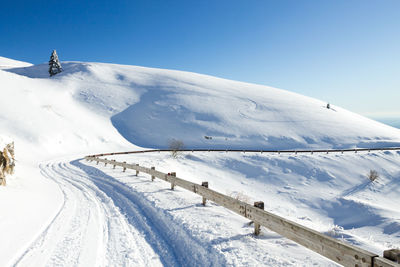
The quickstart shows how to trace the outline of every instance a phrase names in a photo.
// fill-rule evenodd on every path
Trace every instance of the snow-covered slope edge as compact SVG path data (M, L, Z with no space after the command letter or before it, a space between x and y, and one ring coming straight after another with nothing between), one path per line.
M400 130L391 127L366 118L332 105L330 109L326 109L326 103L318 100L290 92L265 86L227 80L209 76L187 72L98 63L64 62L63 66L65 71L51 79L42 79L63 87L70 88L74 98L96 112L110 117L114 126L122 136L132 143L141 147L166 148L171 140L175 139L183 141L187 148L260 149L292 149L313 148L317 149L332 148L377 147L400 146ZM34 78L47 78L47 64L28 67L12 69L8 71Z
M16 162L15 174L8 178L6 187L0 186L0 226L1 230L0 249L0 266L6 266L13 261L16 255L20 255L27 247L48 225L63 205L65 197L56 183L43 177L38 165L45 160L65 157L69 159L81 157L91 151L119 150L127 148L134 149L134 146L121 137L112 125L109 119L90 110L74 99L74 89L64 85L55 79L34 79L10 72L6 69L24 66L30 68L31 64L0 58L0 66L7 66L0 70L0 88L2 97L0 97L0 139L9 142L14 141Z
M0 69L5 69L21 67L28 67L33 65L33 64L21 61L11 59L3 57L0 56Z

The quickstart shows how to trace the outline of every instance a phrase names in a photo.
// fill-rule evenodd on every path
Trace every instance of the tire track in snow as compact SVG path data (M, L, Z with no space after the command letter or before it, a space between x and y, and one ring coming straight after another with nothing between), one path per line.
M107 256L107 265L132 265L149 266L160 265L159 258L146 243L143 239L142 234L138 233L137 230L132 227L126 219L124 214L121 214L119 208L114 205L113 200L89 181L87 180L87 176L70 168L66 168L67 164L63 163L60 163L53 167L54 171L62 173L69 173L68 177L64 175L64 179L68 180L78 188L83 191L87 192L89 191L93 192L100 201L97 201L105 206L107 211L106 218L108 217L106 233L108 237L107 250L106 254ZM141 255L139 260L132 261L128 260L131 254ZM131 243L136 243L133 245L127 246L125 245ZM149 249L152 253L148 253Z
M73 174L63 171L59 164L40 165L42 175L55 181L59 186L64 196L64 202L60 210L50 224L33 243L19 258L13 265L18 266L93 266L126 265L157 266L161 265L156 255L137 231L130 226L126 219L110 201L105 201L99 196L99 192L94 192L72 179Z
M172 217L162 210L155 207L138 192L133 191L128 186L105 174L99 170L82 164L77 160L70 163L58 162L40 165L42 175L56 182L63 193L64 201L60 209L49 225L19 258L13 265L18 266L121 266L211 266L222 265L226 263L224 256L187 233L180 224L175 224Z
M64 168L70 172L75 174L74 177L79 176L89 176L97 188L107 194L121 210L125 215L130 223L144 234L147 241L160 256L163 263L169 266L175 265L188 266L218 266L226 264L225 257L210 246L206 246L203 242L194 238L188 233L183 228L180 224L174 223L173 218L164 211L155 207L139 193L128 187L126 184L120 182L96 168L85 165L76 160L68 164L64 164ZM75 170L70 167L72 165L80 170Z
M80 250L74 249L81 246L82 237L87 229L88 214L85 214L84 209L88 207L77 205L81 203L87 204L87 201L82 201L82 194L76 194L76 190L61 181L57 182L64 196L64 201L60 210L48 227L43 231L35 241L23 254L14 265L20 266L35 265L77 265L80 255ZM41 174L48 178L53 179L54 174L48 169L50 165L47 165L45 169L41 166Z

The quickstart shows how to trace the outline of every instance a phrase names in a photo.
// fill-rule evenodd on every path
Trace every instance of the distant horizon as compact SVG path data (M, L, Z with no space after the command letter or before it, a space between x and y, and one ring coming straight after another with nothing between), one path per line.
M369 118L373 119L377 121L393 127L395 128L399 128L400 130L400 117L396 119L390 118L375 118L371 117Z

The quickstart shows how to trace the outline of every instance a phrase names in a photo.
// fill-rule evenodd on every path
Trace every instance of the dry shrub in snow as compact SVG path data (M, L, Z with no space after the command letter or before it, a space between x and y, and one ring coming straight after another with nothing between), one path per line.
M8 174L13 174L14 170L15 163L14 154L14 143L11 143L6 145L6 146L0 154L0 185L6 186L6 181L5 176Z
M375 181L378 177L379 179L379 176L376 170L370 170L368 174L367 175L367 176L371 182Z
M169 143L169 149L171 150L171 154L173 158L177 158L179 151L184 149L184 144L181 140L172 139Z
M250 203L251 198L242 192L232 191L233 192L228 192L227 195L235 199L246 203Z

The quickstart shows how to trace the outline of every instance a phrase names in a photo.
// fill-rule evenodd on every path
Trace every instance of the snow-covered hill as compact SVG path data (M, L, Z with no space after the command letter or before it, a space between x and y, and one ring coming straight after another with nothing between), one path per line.
M276 149L377 147L400 146L400 130L374 121L332 105L329 110L324 102L275 88L233 81L187 72L98 63L62 62L64 72L49 78L47 64L35 65L0 57L0 140L15 140L17 165L16 174L8 179L8 187L0 187L0 229L8 229L1 232L0 251L6 257L0 257L0 265L28 265L33 262L37 265L117 265L132 264L147 265L178 264L188 260L179 253L187 251L195 256L190 265L200 265L209 253L218 262L225 265L294 265L331 264L319 256L270 233L256 240L245 233L251 231L244 221L214 206L203 215L188 193L169 194L164 191L162 183L148 184L143 177L133 179L132 175L110 170L99 171L79 160L84 155L108 151L133 150L140 147L166 148L172 139L182 140L187 148ZM398 152L378 152L365 155L317 155L299 156L200 154L171 159L168 155L143 155L123 159L149 166L157 166L167 171L172 169L187 178L199 182L207 176L212 187L223 193L234 191L250 195L251 200L265 200L267 209L323 232L333 232L351 242L376 252L400 243L400 220L394 204L400 200L398 187L400 176ZM365 173L375 168L381 176L377 183L369 183ZM167 226L175 222L182 226L171 230ZM185 212L193 205L196 213ZM148 232L157 224L155 233ZM284 253L290 247L291 255Z
M120 134L133 144L143 147L166 148L170 140L175 139L183 141L187 148L275 149L378 147L400 145L400 130L390 127L332 105L330 109L326 108L327 103L286 91L264 86L232 81L194 73L129 66L95 63L66 62L62 64L65 71L49 80L46 64L7 70L22 76L29 77L31 81L46 88L51 88L50 94L64 92L72 97L76 102L98 114L110 117L113 124Z
M20 67L28 67L33 65L30 63L15 60L3 57L0 56L0 69L6 69Z

